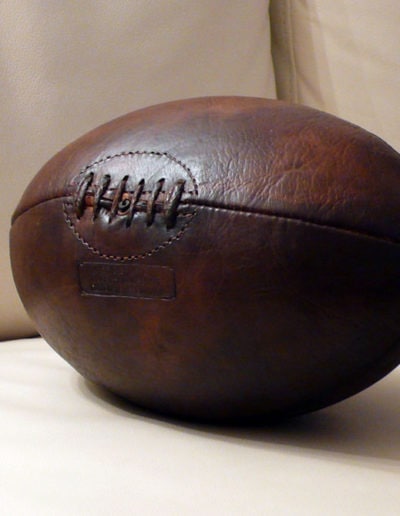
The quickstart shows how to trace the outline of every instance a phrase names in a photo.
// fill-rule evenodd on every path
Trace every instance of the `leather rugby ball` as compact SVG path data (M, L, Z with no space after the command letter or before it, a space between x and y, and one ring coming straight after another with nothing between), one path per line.
M47 342L85 377L146 408L180 417L219 421L293 415L324 407L365 389L400 363L400 155L379 138L356 126L316 110L279 101L237 97L213 97L171 102L137 111L98 127L65 148L46 164L28 186L14 214L11 232L11 257L15 281L25 307Z

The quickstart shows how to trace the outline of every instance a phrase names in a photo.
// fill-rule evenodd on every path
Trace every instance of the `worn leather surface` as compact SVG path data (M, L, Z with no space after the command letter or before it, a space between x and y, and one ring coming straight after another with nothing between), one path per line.
M378 138L356 126L315 110L282 102L244 98L206 99L172 102L161 107L148 108L120 118L92 131L60 153L44 167L26 192L16 211L15 216L34 205L46 200L72 193L66 186L74 176L77 184L84 173L96 170L101 177L110 166L113 171L112 189L128 173L132 187L142 179L140 167L158 167L176 176L178 168L196 193L190 196L190 203L282 215L321 224L325 223L400 241L400 214L398 208L398 193L396 187L399 173L398 154ZM152 188L160 176L149 179ZM126 154L143 153L145 157ZM150 153L165 154L158 158ZM181 166L173 159L181 161Z
M46 340L82 374L137 403L153 409L187 417L222 419L290 414L317 408L351 395L383 376L399 363L400 254L397 205L400 168L400 156L385 143L362 129L312 109L269 100L230 97L197 99L156 106L122 117L87 134L54 157L31 183L16 210L11 233L11 250L15 280L24 304Z

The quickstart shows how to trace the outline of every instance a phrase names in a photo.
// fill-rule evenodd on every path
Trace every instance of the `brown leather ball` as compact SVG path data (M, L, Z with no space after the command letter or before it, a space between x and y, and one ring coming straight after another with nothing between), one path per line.
M189 99L151 107L123 116L86 134L53 157L28 186L14 214L11 232L11 255L15 280L25 307L48 343L84 376L143 407L181 417L214 420L247 419L297 414L332 404L367 387L400 363L400 156L379 138L352 124L310 108L270 100L235 97Z

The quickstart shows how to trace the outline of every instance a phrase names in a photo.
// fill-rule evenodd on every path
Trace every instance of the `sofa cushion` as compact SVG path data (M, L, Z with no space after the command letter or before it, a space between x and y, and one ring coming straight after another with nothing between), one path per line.
M400 151L400 106L399 102L400 80L400 48L399 39L400 3L396 0L364 0L338 0L331 2L320 0L295 1L291 0L271 0L271 18L273 37L273 49L279 97L298 102L327 111L358 124L380 136Z
M55 516L162 515L225 516L288 515L305 516L396 515L399 507L400 419L399 403L400 368L376 385L354 397L316 413L273 426L243 427L200 425L156 416L139 409L84 380L39 338L5 342L0 347L0 495L2 515Z
M189 2L175 0L167 2L143 1L137 2L113 1L66 3L25 0L17 4L3 1L0 5L0 72L3 78L0 109L3 130L0 163L3 176L0 209L0 271L2 280L0 294L0 339L31 334L34 330L23 310L14 288L9 265L7 241L11 215L24 188L43 163L67 143L98 124L139 107L172 99L195 96L227 94L274 97L275 85L270 49L268 2L264 0L242 0Z

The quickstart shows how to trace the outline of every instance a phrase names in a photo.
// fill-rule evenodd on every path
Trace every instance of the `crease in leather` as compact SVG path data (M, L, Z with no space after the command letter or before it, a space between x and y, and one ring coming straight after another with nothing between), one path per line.
M269 210L251 209L253 208L234 205L226 205L213 201L213 202L202 199L196 199L187 199L181 205L195 206L201 208L216 210L227 211L248 215L275 218L292 222L324 228L334 231L347 233L362 238L367 238L379 242L394 245L399 245L400 241L380 235L343 226L336 225L305 218L281 214ZM27 213L32 209L45 203L60 199L64 202L71 202L72 196L59 195L50 199L46 199L19 212L14 214L12 218L12 226L19 217Z

